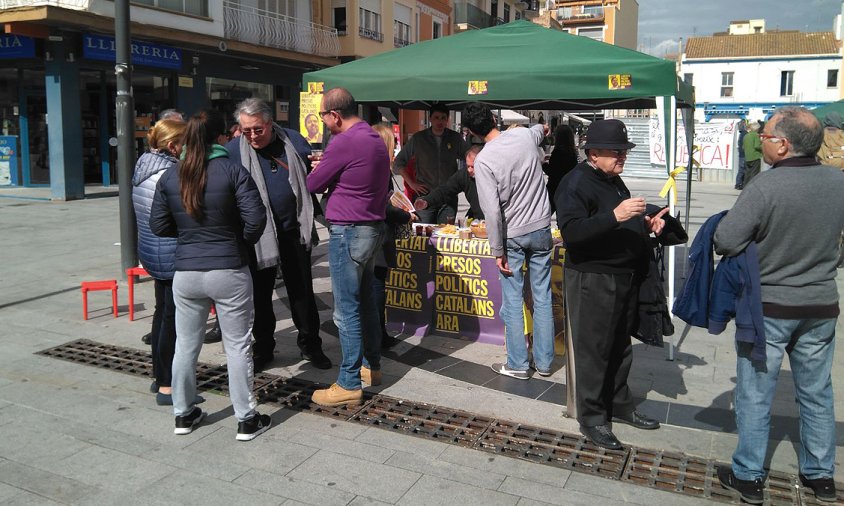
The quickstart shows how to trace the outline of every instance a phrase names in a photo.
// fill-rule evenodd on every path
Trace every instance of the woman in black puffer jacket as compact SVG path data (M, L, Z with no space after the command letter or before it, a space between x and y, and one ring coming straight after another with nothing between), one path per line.
M175 311L172 290L172 282L175 270L174 264L177 241L173 238L155 236L149 228L150 210L158 181L165 171L177 165L182 148L186 124L182 121L172 120L160 120L149 130L147 137L150 150L138 158L133 178L133 200L138 232L138 254L141 264L154 280L155 292L155 307L150 338L152 352L154 381L150 390L156 394L156 402L160 405L171 405L171 372L176 340Z
M203 341L205 326L212 302L216 308L227 358L230 396L238 423L237 440L249 441L268 429L271 419L256 412L257 400L252 392L253 376L251 323L253 318L252 280L248 267L252 246L260 237L266 223L266 212L254 182L239 162L230 159L226 150L219 144L225 141L226 124L221 112L203 111L192 117L187 125L183 158L176 169L167 171L159 180L151 211L150 228L156 235L177 237L173 291L176 308L177 341L173 365L173 400L176 434L189 434L206 415L196 405L196 364Z

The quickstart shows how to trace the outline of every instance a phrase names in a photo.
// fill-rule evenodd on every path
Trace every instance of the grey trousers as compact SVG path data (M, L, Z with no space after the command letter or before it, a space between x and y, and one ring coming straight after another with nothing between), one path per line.
M252 392L254 374L252 356L251 331L254 313L252 294L252 280L248 266L238 269L203 271L176 271L173 283L173 292L176 309L176 328L177 338L173 365L172 396L175 416L188 415L194 408L196 396L196 365L205 335L206 323L212 303L216 306L217 318L221 329L223 344L227 357L230 396L237 421L244 421L254 416L257 402Z

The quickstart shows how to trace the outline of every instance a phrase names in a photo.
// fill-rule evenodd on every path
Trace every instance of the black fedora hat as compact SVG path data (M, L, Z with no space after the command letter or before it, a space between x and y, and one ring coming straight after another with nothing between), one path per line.
M637 145L629 141L627 129L625 125L622 121L615 119L609 119L607 120L595 120L589 127L587 133L587 140L582 149L609 149L616 150L631 149Z

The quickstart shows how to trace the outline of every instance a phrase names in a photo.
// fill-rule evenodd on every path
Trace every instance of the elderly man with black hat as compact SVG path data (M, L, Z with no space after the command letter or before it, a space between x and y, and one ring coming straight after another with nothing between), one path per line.
M566 246L565 283L568 319L571 331L576 416L582 433L596 445L610 449L621 449L622 445L613 433L610 423L623 423L642 429L657 429L660 423L636 411L627 381L632 361L631 335L636 328L638 290L648 268L648 234L661 234L665 209L651 216L645 215L646 203L643 198L633 198L620 177L629 151L635 144L629 142L626 127L621 121L612 119L592 122L584 148L587 158L565 176L554 195L558 224Z

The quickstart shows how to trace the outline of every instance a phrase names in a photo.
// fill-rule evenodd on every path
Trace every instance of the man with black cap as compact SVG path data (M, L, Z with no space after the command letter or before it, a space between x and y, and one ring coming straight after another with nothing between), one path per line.
M628 141L627 128L621 121L612 119L592 122L585 145L586 159L565 176L554 195L558 224L566 246L565 283L568 317L571 333L576 414L582 433L596 445L610 449L621 449L622 445L613 433L609 422L624 423L642 429L657 429L660 423L635 411L632 397L627 381L632 361L631 335L636 328L638 290L648 268L649 233L660 234L664 226L665 209L652 216L645 216L646 203L643 198L632 198L621 177L628 151L636 145Z

